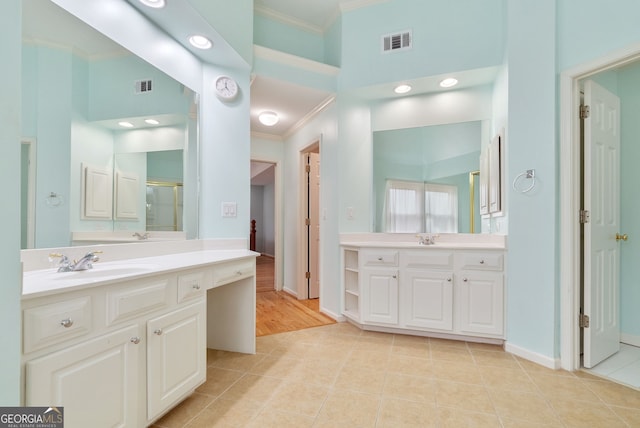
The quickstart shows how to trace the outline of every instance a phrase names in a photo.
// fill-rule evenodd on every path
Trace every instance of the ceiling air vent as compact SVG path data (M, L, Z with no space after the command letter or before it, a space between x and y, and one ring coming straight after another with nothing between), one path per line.
M412 34L411 30L401 32L382 36L382 46L383 52L390 52L394 51L411 49L412 45Z
M135 92L136 94L147 93L152 91L152 80L150 79L146 79L144 80L140 80L135 82Z

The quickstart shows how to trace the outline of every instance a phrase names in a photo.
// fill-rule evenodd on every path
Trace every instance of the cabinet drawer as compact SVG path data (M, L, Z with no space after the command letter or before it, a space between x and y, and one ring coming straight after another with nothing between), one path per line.
M255 273L255 258L250 259L224 263L213 266L213 287L215 287L253 276Z
M137 317L142 314L155 310L167 307L170 303L170 295L169 288L172 277L162 277L155 280L142 283L136 283L111 291L107 293L107 325Z
M189 299L203 295L205 291L205 280L206 272L202 271L203 272L197 272L178 275L177 298L178 303L182 302Z
M397 250L374 250L372 251L363 251L361 257L362 255L362 260L363 266L398 266L399 254Z
M502 271L504 262L504 253L462 253L458 255L459 259L459 269L480 270Z
M81 336L90 332L92 327L91 312L91 300L88 296L26 309L23 312L24 331L23 338L24 354L68 339Z
M448 270L453 269L454 256L452 251L443 251L426 249L424 250L412 250L404 251L401 255L401 265L406 268L419 269L425 268L436 269L446 269Z

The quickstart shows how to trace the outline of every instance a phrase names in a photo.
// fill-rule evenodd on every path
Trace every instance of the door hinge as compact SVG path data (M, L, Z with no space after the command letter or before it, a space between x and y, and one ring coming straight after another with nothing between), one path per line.
M590 215L588 210L580 210L580 222L581 224L585 224L589 222L590 218Z
M590 113L590 107L587 105L581 105L579 115L580 119L585 119L589 117Z
M311 273L310 272L306 272L305 274L305 278L308 279L312 278L311 277Z
M305 165L305 169L306 173L310 173L311 167L310 169L310 165L306 164L308 165Z
M310 218L306 218L305 220L305 224L306 226L310 226L311 224Z
M584 314L580 314L579 317L579 327L582 328L589 328L589 316Z

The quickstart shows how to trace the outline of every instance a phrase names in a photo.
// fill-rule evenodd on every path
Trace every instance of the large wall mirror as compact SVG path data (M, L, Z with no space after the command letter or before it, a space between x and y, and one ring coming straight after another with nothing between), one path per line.
M23 198L23 248L45 248L71 245L74 234L97 232L131 237L135 234L177 232L179 237L197 238L197 162L198 144L197 94L112 41L48 0L23 0L23 47L22 98L23 172L21 181Z
M419 232L442 233L477 233L481 231L479 203L479 166L482 141L487 141L490 121L485 120L373 132L373 199L375 207L374 232L413 233Z

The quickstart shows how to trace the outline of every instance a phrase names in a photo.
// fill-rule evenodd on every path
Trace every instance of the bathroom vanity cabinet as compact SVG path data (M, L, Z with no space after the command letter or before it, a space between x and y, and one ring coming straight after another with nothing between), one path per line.
M24 404L28 406L64 406L66 427L140 427L149 425L190 394L206 380L207 329L212 337L210 347L255 353L255 256L208 265L200 263L197 267L163 270L130 278L113 279L97 286L87 285L22 297L23 331ZM223 319L224 313L207 311L212 307L224 306L248 319L234 325L232 320ZM79 278L84 272L73 272ZM221 346L214 342L220 337Z
M464 339L478 339L491 342L501 342L504 338L504 249L445 246L423 246L391 243L386 247L379 243L369 247L364 243L342 245L343 316L363 329Z

